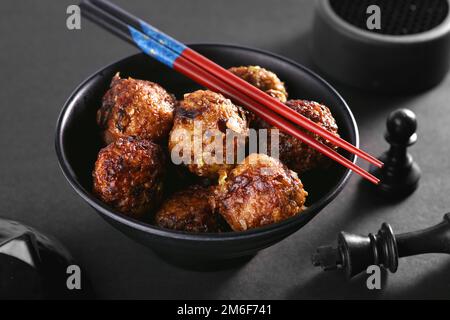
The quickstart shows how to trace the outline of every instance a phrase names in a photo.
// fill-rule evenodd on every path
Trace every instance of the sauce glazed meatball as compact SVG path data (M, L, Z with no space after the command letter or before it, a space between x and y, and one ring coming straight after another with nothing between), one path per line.
M259 227L281 221L296 215L304 210L307 193L296 173L290 170L279 161L264 154L250 154L244 162L232 170L228 175L222 175L219 180L219 184L216 188L213 203L215 210L222 215L234 231L242 231Z
M209 199L212 195L211 188L206 188L199 186L192 186L185 190L177 192L164 202L155 217L155 221L156 225L165 228L184 231L201 233L202 232L219 232L226 229L226 224L218 214L213 212Z
M328 158L318 151L300 140L287 134L280 132L279 143L279 159L292 170L300 174L312 169L328 166L331 162ZM336 136L339 136L336 122L328 107L313 101L301 100L289 100L285 105L308 118ZM302 129L307 134L336 151L338 148L327 140L317 135Z
M97 114L97 122L104 131L103 136L106 143L108 144L121 137L132 136L137 136L157 142L167 138L172 126L176 100L163 88L159 85L150 81L131 79L133 78L124 79L120 78L119 74L116 74L111 82L110 88L104 96L102 101L102 105Z
M173 127L169 139L169 147L173 161L175 157L180 158L175 163L183 162L191 172L199 176L214 179L218 177L219 171L232 169L235 165L238 148L242 155L245 151L245 144L248 131L245 115L242 109L236 106L222 95L208 90L199 90L185 95L184 100L180 102L177 108ZM234 155L228 155L228 162L226 149L234 151ZM229 134L239 138L227 138L227 130ZM227 146L227 139L230 144Z
M137 219L141 218L159 205L162 197L164 172L164 167L165 157L160 147L148 140L131 137L126 138L121 138L104 148L99 152L93 173L94 186L93 190L97 197L110 206L127 215Z
M276 74L270 71L259 66L243 66L239 67L233 67L227 70L246 81L275 98L279 100L284 103L287 99L288 94L285 88L284 83L280 80Z

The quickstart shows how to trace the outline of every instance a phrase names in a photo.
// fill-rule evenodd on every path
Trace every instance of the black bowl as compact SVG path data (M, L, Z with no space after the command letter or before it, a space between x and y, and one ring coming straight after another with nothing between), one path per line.
M249 231L214 234L198 234L167 230L132 219L107 206L95 197L91 192L92 182L91 172L98 152L102 145L95 115L97 110L114 74L120 71L121 75L150 80L160 84L179 98L185 93L200 88L195 83L160 64L143 54L136 54L105 67L88 78L74 91L65 104L57 122L56 139L56 150L60 165L65 176L77 193L105 219L120 231L149 247L169 261L191 267L225 265L229 262L250 257L262 249L273 245L299 229L307 223L338 195L349 178L350 171L336 164L327 169L305 174L301 178L309 195L307 204L309 208L297 216L275 224ZM274 54L253 49L230 45L206 44L191 45L191 47L225 67L244 65L259 65L275 72L285 82L291 98L299 98L313 100L326 104L335 116L342 137L358 147L359 142L357 125L353 116L345 101L328 83L306 68L294 62ZM355 163L357 157L344 153L342 154Z

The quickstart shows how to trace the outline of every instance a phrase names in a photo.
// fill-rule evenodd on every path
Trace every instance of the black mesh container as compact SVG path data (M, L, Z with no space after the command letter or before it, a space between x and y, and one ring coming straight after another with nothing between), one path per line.
M400 93L426 90L438 84L445 76L448 70L450 54L450 33L449 0L318 0L313 30L311 51L314 61L324 74L337 81L372 91L392 93ZM379 23L377 28L367 22L375 13L374 9L368 10L369 6L376 6Z

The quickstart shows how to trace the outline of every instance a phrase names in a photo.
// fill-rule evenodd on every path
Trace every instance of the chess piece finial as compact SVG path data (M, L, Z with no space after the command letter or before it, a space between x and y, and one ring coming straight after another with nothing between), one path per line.
M362 272L372 265L377 265L385 268L393 273L397 271L398 264L398 260L402 257L428 253L445 253L450 254L450 213L446 213L442 222L434 226L421 230L413 232L395 235L389 224L383 223L377 234L371 234L364 236L342 232L338 235L338 243L337 247L327 246L319 247L313 255L312 260L314 266L320 266L326 271L340 269L345 270L346 274L350 278Z
M385 137L386 141L390 144L390 149L382 155L379 159L384 162L383 168L379 168L371 167L370 172L376 176L381 180L377 187L382 193L391 198L398 198L406 196L410 194L416 190L421 174L420 168L414 161L411 155L407 152L407 148L412 145L417 141L417 122L415 114L410 109L398 109L389 115L386 122L387 130Z

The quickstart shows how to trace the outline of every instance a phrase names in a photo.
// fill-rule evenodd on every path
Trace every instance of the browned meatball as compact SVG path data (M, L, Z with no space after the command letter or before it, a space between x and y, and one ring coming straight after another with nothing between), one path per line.
M159 85L150 81L131 79L133 78L121 79L117 73L112 80L110 88L104 96L101 107L97 113L97 122L104 131L103 133L105 142L108 144L121 137L132 136L137 136L157 142L167 137L170 131L172 126L176 101L166 90Z
M229 69L230 72L250 83L261 90L284 103L287 99L288 95L283 82L280 80L276 74L270 71L259 66L242 66L238 67L233 67Z
M177 108L173 127L169 139L169 148L173 160L176 164L185 163L191 172L202 177L217 178L220 170L228 170L234 167L236 162L237 149L245 151L245 141L248 131L245 115L242 110L220 94L207 90L199 90L192 93L186 94ZM227 139L230 143L228 150L234 150L234 157L230 154L227 162L226 145L227 132L239 138ZM174 156L179 158L176 162Z
M121 138L104 148L99 152L93 173L94 186L93 189L98 198L119 211L134 218L141 218L145 214L154 209L158 206L161 200L163 187L162 183L165 171L164 166L164 155L160 147L148 140L131 137L126 138Z
M211 188L206 188L199 186L191 186L190 188L176 193L163 203L155 217L156 225L165 228L193 232L219 232L224 230L224 223L219 215L213 212L209 199L212 195Z
M284 103L287 101L288 94L285 87L283 82L280 80L276 74L270 71L259 66L242 66L238 67L233 67L228 70L232 73L273 97ZM255 114L252 111L246 110L247 119L250 127L258 129L261 125L262 120Z
M290 170L278 160L262 154L250 154L244 162L235 168L226 176L225 174L220 177L213 201L213 205L216 211L222 215L234 231L240 231L251 229L278 222L296 215L304 210L304 206L307 194L296 173Z
M279 143L280 148L279 153L280 160L292 170L296 171L299 174L309 170L321 167L326 167L330 162L329 158L300 140L287 134L280 132ZM301 100L289 100L286 104L287 106L318 124L328 131L339 137L337 123L336 122L328 107L313 101ZM303 130L309 135L333 149L337 151L337 147L324 138Z

